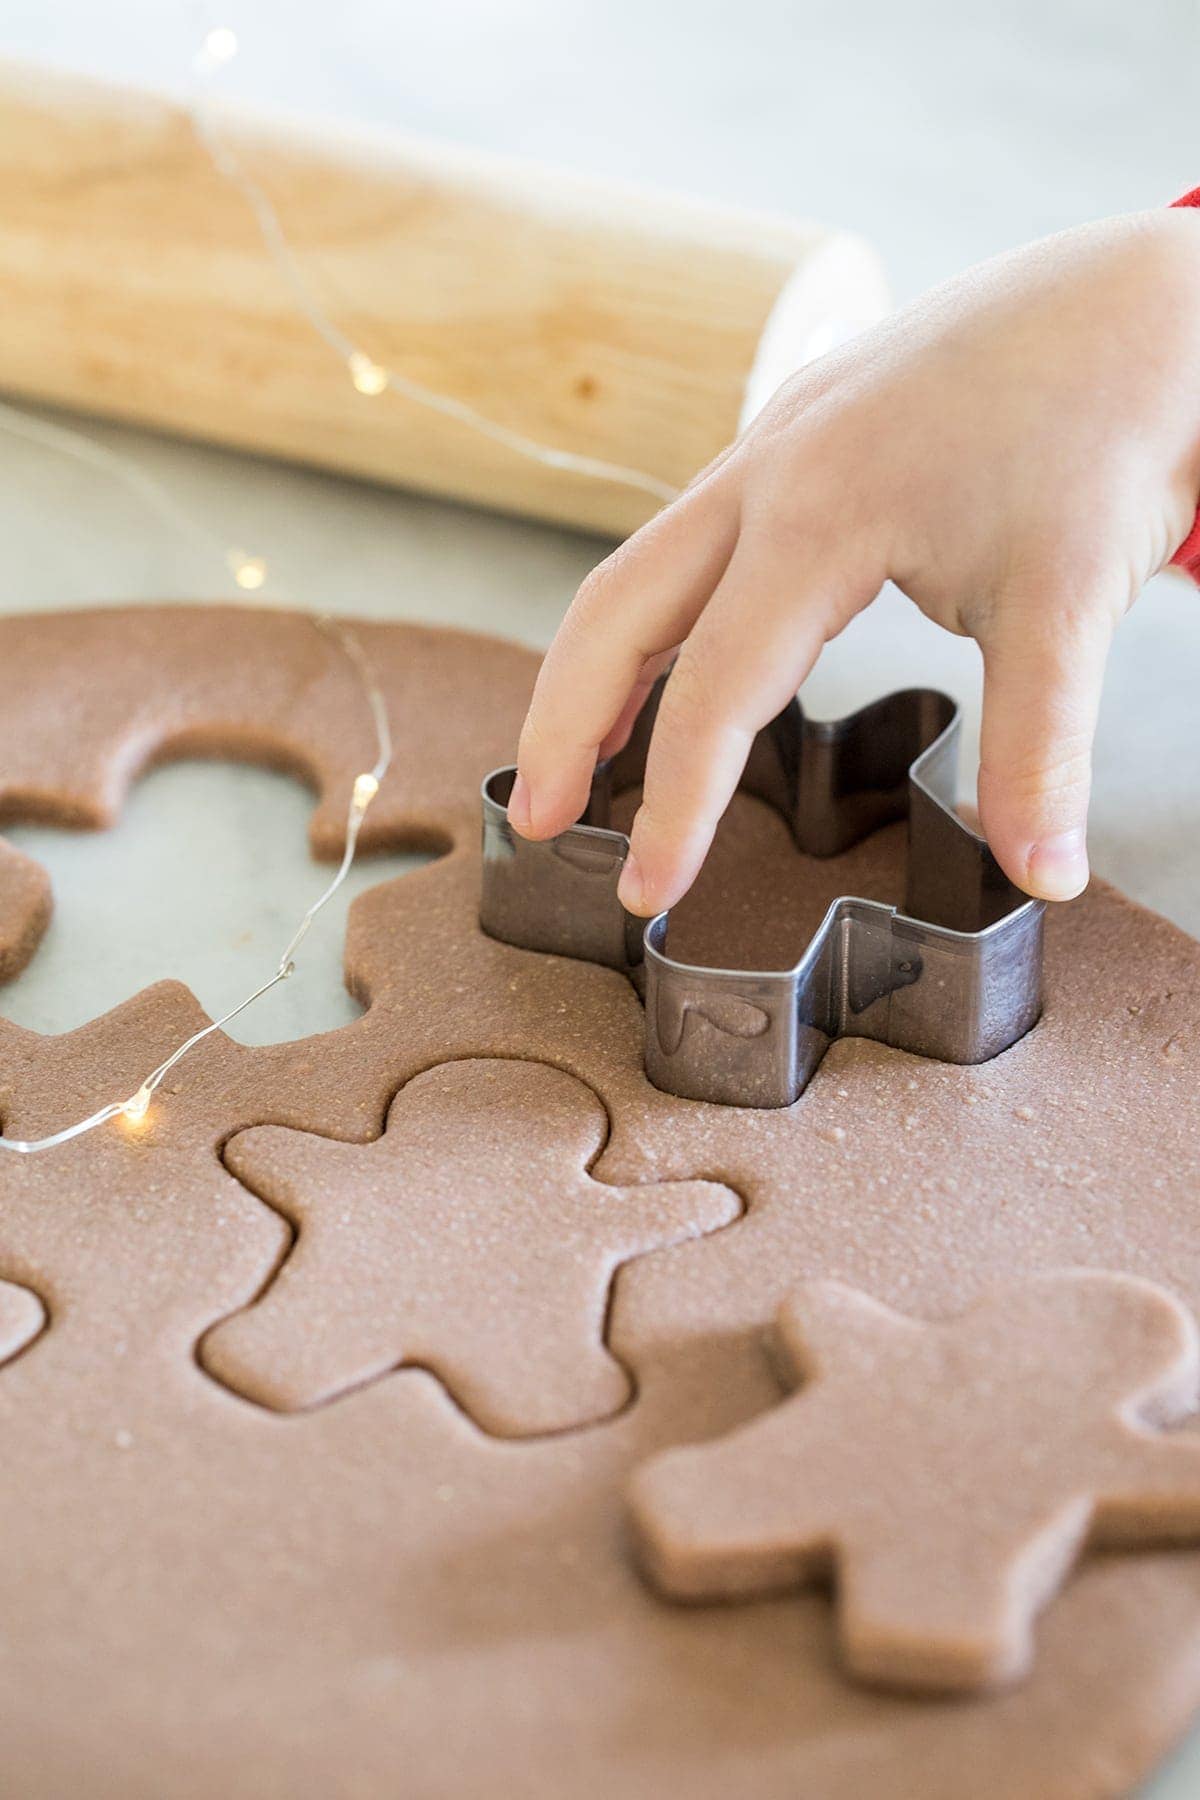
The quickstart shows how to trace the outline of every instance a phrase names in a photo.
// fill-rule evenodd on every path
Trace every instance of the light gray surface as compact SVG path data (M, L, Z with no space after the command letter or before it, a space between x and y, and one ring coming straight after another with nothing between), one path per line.
M41 1031L66 1032L120 1003L158 976L175 975L191 985L213 1017L223 1016L259 985L278 963L302 913L330 880L329 868L299 867L312 798L300 783L269 771L189 762L151 771L132 795L120 830L102 839L35 826L11 829L8 838L54 871L57 903L53 923L39 954L3 996L3 1010L18 1023ZM433 859L427 855L367 857L357 863L299 953L297 973L226 1028L241 1043L260 1044L295 1039L347 1023L361 1012L340 979L348 907L359 893ZM165 944L159 921L166 916L179 920L177 934Z
M448 0L439 6L266 0L211 11L238 29L243 54L228 76L228 91L295 111L358 117L856 226L880 244L901 299L991 251L1093 215L1161 202L1200 179L1194 98L1200 19L1196 0L968 0L842 0L690 0ZM182 974L212 1009L227 998L238 955L237 985L276 955L282 922L308 903L315 877L304 850L305 797L281 779L216 766L161 772L147 781L115 839L62 843L38 833L63 903L56 940L5 1000L22 1022L58 1030L164 973ZM130 433L96 432L138 456L226 540L264 552L289 599L349 613L430 619L494 630L543 645L599 543ZM1200 600L1181 582L1157 581L1122 630L1112 664L1097 759L1093 846L1097 869L1200 934L1200 795L1196 687L1200 664ZM222 572L97 475L0 437L0 529L6 549L0 606L10 610L106 600L217 595ZM180 87L204 16L189 0L7 0L0 29L4 49L76 67ZM808 694L818 711L839 712L904 681L937 682L959 695L974 720L979 676L975 649L934 630L892 593L828 652ZM291 1036L350 1016L337 987L337 919L283 1002L245 1035ZM1181 1800L1200 1791L1200 1740L1147 1790L1147 1800ZM121 949L88 961L101 902L124 919ZM199 853L212 872L206 879L185 858Z

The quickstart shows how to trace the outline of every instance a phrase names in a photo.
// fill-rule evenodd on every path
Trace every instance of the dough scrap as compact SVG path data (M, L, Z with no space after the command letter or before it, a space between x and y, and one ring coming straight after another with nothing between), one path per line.
M26 966L44 935L53 911L49 878L40 865L8 843L0 839L0 982L10 980Z
M290 1412L326 1402L406 1363L429 1368L484 1431L515 1437L575 1429L617 1413L631 1395L629 1376L603 1344L612 1286L620 1263L732 1222L742 1210L735 1194L715 1183L695 1182L620 1188L597 1183L587 1172L607 1137L607 1117L595 1096L573 1077L539 1064L468 1060L430 1069L399 1090L381 1140L363 1147L269 1126L240 1134L225 1149L226 1166L296 1227L299 1239L265 1293L250 1309L214 1328L201 1346L201 1362L218 1380L262 1405Z
M995 1291L949 1323L920 1323L838 1283L814 1283L795 1290L777 1321L780 1359L798 1394L715 1443L667 1451L636 1473L631 1506L644 1564L654 1584L673 1598L700 1600L775 1592L836 1573L840 1651L848 1669L862 1679L915 1690L978 1692L1024 1677L1032 1666L1034 1616L1065 1579L1084 1543L1132 1548L1200 1538L1200 1436L1152 1432L1195 1408L1200 1370L1200 1341L1192 1318L1166 1291L1124 1275L1066 1271Z

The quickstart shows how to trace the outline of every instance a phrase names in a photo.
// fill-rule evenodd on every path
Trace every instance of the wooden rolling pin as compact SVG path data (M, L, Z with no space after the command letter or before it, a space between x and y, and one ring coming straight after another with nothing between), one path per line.
M858 238L826 228L597 183L580 176L391 134L281 122L222 107L204 117L277 211L301 275L338 331L373 359L545 445L632 468L677 488L724 445L778 377L882 313L887 298L875 254ZM12 64L0 66L0 387L27 397L494 507L622 535L656 510L656 499L627 485L548 467L398 394L357 392L345 360L317 333L264 240L246 194L220 172L186 108L166 98Z

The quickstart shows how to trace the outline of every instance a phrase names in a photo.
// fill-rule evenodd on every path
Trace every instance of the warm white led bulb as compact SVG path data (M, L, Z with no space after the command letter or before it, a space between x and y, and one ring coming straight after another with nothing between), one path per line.
M353 803L358 810L364 811L379 791L380 782L374 773L366 772L358 775L355 779L353 787Z
M353 384L357 391L365 395L374 397L383 393L388 385L388 372L383 366L375 362L362 351L354 351L348 359L348 366Z
M256 591L262 588L267 578L267 564L262 556L248 556L243 551L235 549L229 552L227 561L237 585L245 591Z
M203 54L210 63L217 65L229 62L236 56L239 46L236 34L229 26L219 26L212 29L206 34L203 45Z
M151 1093L144 1083L137 1093L122 1105L121 1110L124 1117L132 1123L141 1123L145 1118L150 1107Z

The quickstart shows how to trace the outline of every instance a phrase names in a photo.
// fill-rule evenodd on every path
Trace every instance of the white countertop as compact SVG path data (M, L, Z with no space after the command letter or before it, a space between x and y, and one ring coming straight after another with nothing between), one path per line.
M1200 13L1192 0L1005 0L987 7L954 0L863 0L853 7L827 0L605 0L450 0L436 8L341 0L327 11L306 0L232 1L211 17L237 27L243 52L228 74L228 91L290 110L356 117L858 227L880 245L900 299L993 250L1094 215L1161 202L1200 179L1194 108ZM158 770L141 785L119 830L106 839L24 830L10 834L49 864L60 912L37 962L2 998L8 1014L37 1029L64 1030L166 973L183 976L213 1012L243 991L275 953L321 878L305 855L308 794L284 778L216 764ZM429 619L546 643L578 580L605 547L597 541L103 426L94 435L135 456L225 540L266 555L280 591L296 604L369 616ZM1097 752L1092 842L1096 870L1200 936L1200 599L1180 580L1157 580L1118 634ZM220 571L103 477L0 435L0 609L218 596ZM189 1L8 0L0 50L164 86L182 86L204 17ZM905 682L941 684L965 702L971 736L977 720L977 652L928 625L890 593L827 653L806 694L817 712L838 713ZM343 908L325 926L298 980L245 1022L248 1042L324 1029L353 1015L339 982ZM1145 1798L1181 1800L1200 1791L1200 1735ZM393 871L365 864L352 892Z

